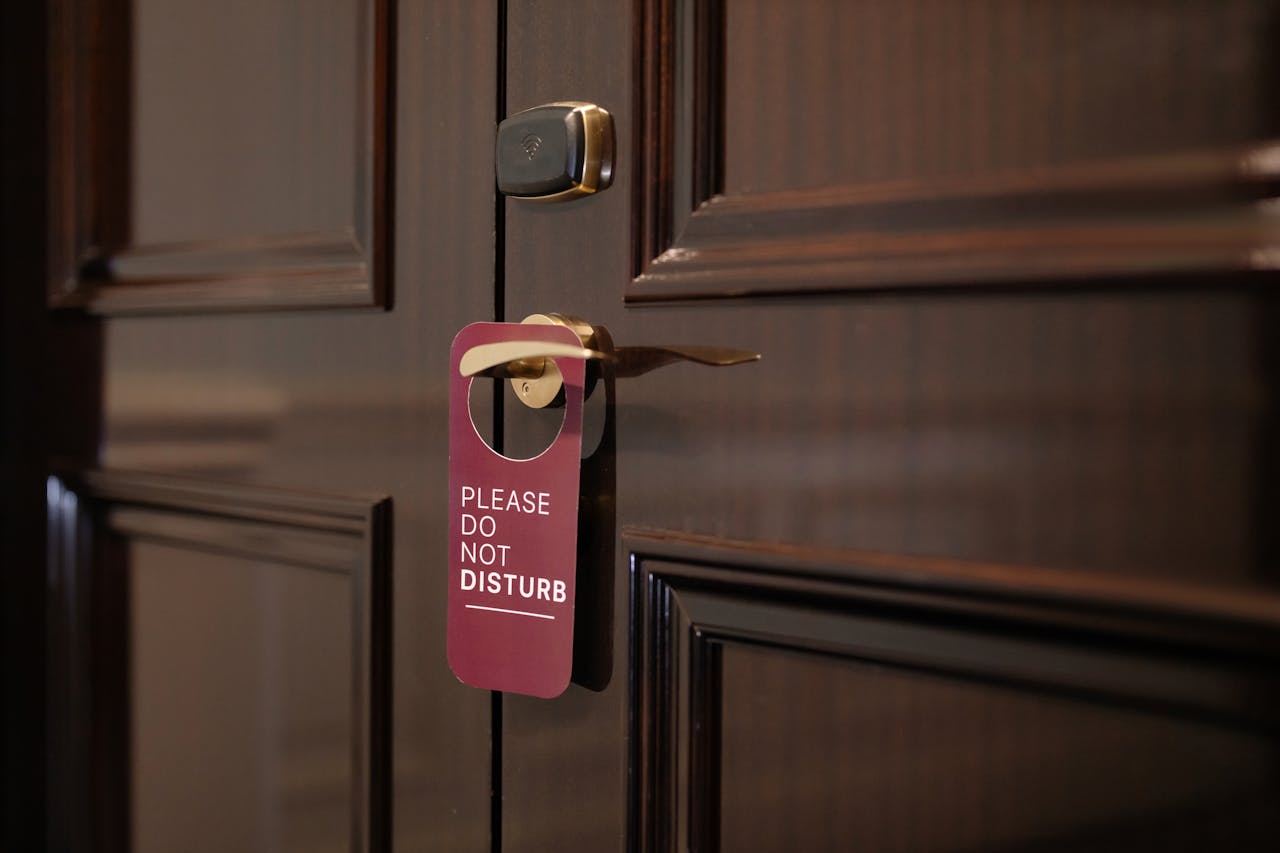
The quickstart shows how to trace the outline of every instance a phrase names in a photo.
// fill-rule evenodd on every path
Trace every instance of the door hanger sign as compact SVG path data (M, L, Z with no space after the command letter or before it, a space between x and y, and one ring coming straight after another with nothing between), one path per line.
M552 445L537 458L512 460L492 450L476 431L469 412L469 393L473 378L460 375L459 366L464 353L475 346L512 341L538 341L582 346L575 333L566 327L505 323L474 323L464 328L452 342L450 375L448 659L453 672L462 682L475 687L552 699L564 691L570 680L572 666L580 459L585 367L583 359L567 357L554 360L563 377L565 395L564 424Z

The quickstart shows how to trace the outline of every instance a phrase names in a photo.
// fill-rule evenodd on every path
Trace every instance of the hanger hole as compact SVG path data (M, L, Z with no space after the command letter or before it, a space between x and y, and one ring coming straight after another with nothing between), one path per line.
M542 454L553 444L563 427L566 411L564 406L535 409L528 407L518 399L509 381L478 377L472 381L469 392L469 413L476 431L490 448L507 458L518 461L532 459ZM493 440L495 385L503 396L504 425L503 450L498 450Z

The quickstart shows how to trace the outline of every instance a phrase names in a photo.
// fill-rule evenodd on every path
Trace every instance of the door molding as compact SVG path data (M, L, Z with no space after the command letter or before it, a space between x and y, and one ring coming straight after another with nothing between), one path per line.
M349 172L335 177L351 185L355 200L344 221L325 229L262 234L250 229L231 239L215 237L139 245L131 234L133 91L133 7L123 0L59 0L51 16L52 141L51 236L50 304L54 307L81 307L98 314L162 314L389 306L391 274L392 151L393 4L386 0L358 0L356 102L333 107L351 109L356 118L356 155ZM299 48L320 64L331 47L318 35L314 43ZM303 175L304 180L334 181L334 174ZM254 134L255 128L227 128L225 132ZM317 28L299 28L303 38Z
M1075 698L1104 707L1132 708L1202 724L1274 733L1280 725L1275 698L1280 695L1280 598L1273 593L1233 592L1165 582L1084 576L1049 570L867 553L837 552L632 529L623 538L632 578L630 830L640 850L719 849L721 666L723 650L735 645L800 653Z
M633 279L625 290L625 302L642 303L925 287L982 286L1064 282L1089 278L1273 271L1280 267L1280 224L1258 202L1273 198L1280 173L1280 141L1273 139L1228 148L1110 157L1038 168L973 174L934 180L915 179L781 191L734 193L725 191L726 75L726 0L639 0L636 72L639 81L633 207Z
M388 498L354 498L231 484L196 478L117 471L92 471L48 480L50 625L49 738L51 829L67 837L48 839L56 849L128 849L129 827L128 542L144 541L346 575L350 579L351 687L351 851L389 850L391 637L390 583L391 507Z

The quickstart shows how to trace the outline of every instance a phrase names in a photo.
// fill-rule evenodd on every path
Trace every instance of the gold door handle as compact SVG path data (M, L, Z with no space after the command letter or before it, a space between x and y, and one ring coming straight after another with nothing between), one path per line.
M737 365L759 360L761 355L752 351L729 348L694 345L659 345L651 346L619 347L614 351L616 376L621 377L635 377L675 362L682 361L716 367Z
M567 357L590 359L612 359L608 354L587 348L552 342L530 341L508 341L475 346L465 352L459 362L459 371L462 376L486 375L497 378L524 379L536 379L543 376L546 370L546 358Z
M698 345L674 345L613 347L606 334L597 335L597 329L584 321L561 314L533 314L523 320L524 324L564 326L574 330L583 346L535 341L514 341L481 345L466 350L459 362L459 372L466 377L479 375L510 379L517 397L530 408L545 408L561 399L562 378L552 359L559 357L574 357L609 363L614 376L621 378L636 377L672 363L683 361L710 366L730 366L760 360L761 354L746 350ZM588 379L591 383L595 374L589 374Z

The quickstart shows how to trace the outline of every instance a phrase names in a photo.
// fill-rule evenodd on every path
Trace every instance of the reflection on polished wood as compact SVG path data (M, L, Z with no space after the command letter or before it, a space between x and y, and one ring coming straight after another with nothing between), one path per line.
M103 460L106 467L127 470L197 472L232 477L261 464L269 456L286 409L286 399L278 390L260 381L229 375L206 375L198 377L154 368L112 376L106 392L107 406L112 415L110 434Z

